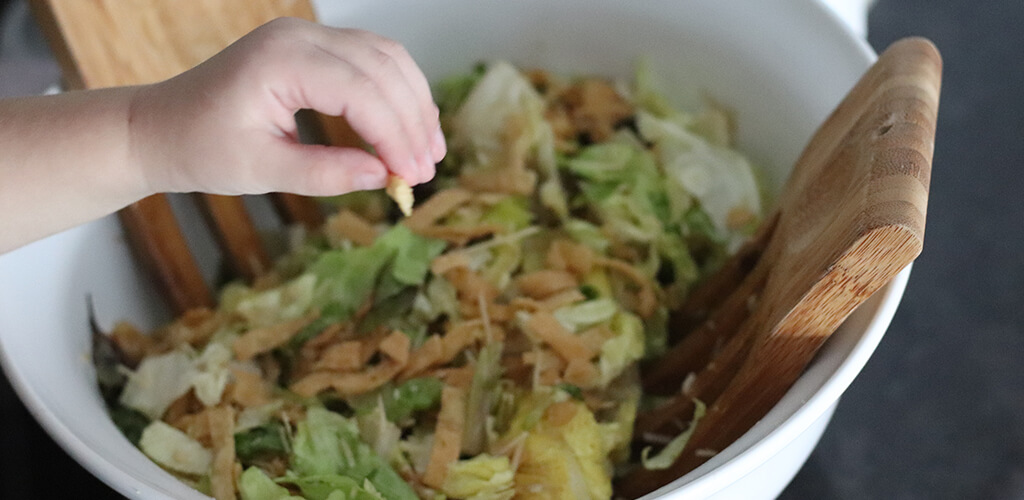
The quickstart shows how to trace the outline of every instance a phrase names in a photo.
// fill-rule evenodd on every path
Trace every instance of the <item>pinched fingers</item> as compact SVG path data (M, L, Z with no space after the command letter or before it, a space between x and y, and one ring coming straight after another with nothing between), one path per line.
M406 51L397 43L365 31L327 28L316 26L306 34L307 45L300 45L289 64L294 68L284 88L273 90L281 104L292 109L311 108L329 115L343 115L352 127L374 150L388 170L414 184L427 181L434 176L434 165L445 153L437 113L426 80Z

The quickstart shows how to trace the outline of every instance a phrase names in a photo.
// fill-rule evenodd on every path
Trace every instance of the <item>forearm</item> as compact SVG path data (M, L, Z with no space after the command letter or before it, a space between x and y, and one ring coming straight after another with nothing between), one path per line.
M0 100L0 254L31 241L97 218L117 210L151 193L137 163L129 160L129 110L134 87L87 92L74 92L52 96Z

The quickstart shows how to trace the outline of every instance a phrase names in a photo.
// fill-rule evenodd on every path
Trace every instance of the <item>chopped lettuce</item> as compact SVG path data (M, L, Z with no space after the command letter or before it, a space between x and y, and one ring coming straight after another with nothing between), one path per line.
M289 491L284 487L277 484L258 467L249 467L243 472L238 481L238 489L242 500L303 500L302 497L291 495Z
M307 312L313 301L316 279L313 275L303 274L284 284L264 291L258 292L242 287L233 288L234 294L228 297L233 304L229 304L225 309L236 313L245 318L251 327L262 327L299 317Z
M501 359L503 348L503 343L499 341L492 341L482 346L475 364L473 376L467 398L465 422L463 430L462 453L470 455L478 454L486 449L488 436L487 426L502 370Z
M643 324L639 317L627 312L619 311L612 319L611 326L615 336L605 341L601 348L598 364L600 385L605 386L617 377L628 367L643 357L645 348L644 331Z
M611 498L610 463L600 428L594 416L582 402L562 402L561 405L571 405L572 416L567 421L550 419L547 410L528 434L523 445L522 458L515 479L517 497L526 499L567 498L602 500Z
M119 400L122 405L137 410L153 420L159 420L171 403L188 392L191 388L195 371L194 370L192 356L182 351L176 350L163 354L145 358L134 371L129 374L127 382Z
M350 478L360 485L366 479L384 497L390 500L416 500L416 495L388 463L361 440L357 424L353 421L323 408L313 407L308 409L305 420L298 423L292 447L291 468L297 478L340 475Z
M610 298L603 297L564 306L554 311L554 315L561 325L573 332L579 332L587 328L610 320L620 309L618 303Z
M710 218L719 234L728 235L731 249L737 247L746 236L746 228L761 212L760 189L751 164L743 155L731 149L715 145L673 121L659 118L649 113L639 111L637 122L642 137L652 143L663 167L668 181L676 183L684 188L700 201L701 206Z
M470 459L456 461L449 466L447 475L442 486L442 492L452 498L470 500L509 500L515 495L514 484L515 475L508 457L502 456L492 456L483 452Z
M371 413L379 404L383 406L387 420L398 423L405 421L419 411L435 408L439 405L443 384L439 379L431 377L421 377L408 380L396 385L391 383L386 384L378 390L359 397L351 398L349 402L359 414Z
M670 441L657 455L650 457L650 447L647 447L642 450L641 461L643 467L650 470L661 470L670 467L684 450L697 425L706 413L706 406L702 401L694 399L695 406L693 418L688 426L685 430Z
M277 421L273 421L241 432L236 432L234 436L236 457L244 464L248 464L257 459L269 456L287 456L289 450L287 430L283 424Z
M143 430L139 443L140 449L153 460L163 466L178 472L195 475L203 475L209 473L212 457L211 452L200 443L183 432L159 420L155 420Z
M375 296L379 300L395 295L405 287L422 284L427 275L431 260L444 250L445 242L416 235L404 225L396 225L379 237L372 246L326 251L310 266L310 270L318 279L318 288L316 294L316 303L323 305L330 303L340 311L338 320L347 319L377 291L379 279L381 290Z

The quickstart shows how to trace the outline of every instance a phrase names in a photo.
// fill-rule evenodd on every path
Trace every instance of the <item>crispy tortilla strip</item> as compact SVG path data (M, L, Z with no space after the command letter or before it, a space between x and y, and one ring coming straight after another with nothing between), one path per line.
M313 370L316 371L353 372L358 370L364 366L363 355L363 342L351 340L349 341L342 341L331 345L324 349L320 357L314 364Z
M588 388L593 387L598 380L599 372L596 366L592 362L575 359L568 363L564 373L564 380L581 388Z
M143 333L132 324L128 322L121 321L115 324L110 334L111 339L125 357L125 361L129 368L135 368L141 361L144 357L148 355L153 347L153 339Z
M218 406L210 409L207 413L212 443L213 455L210 476L210 488L212 496L217 500L235 500L235 449L234 432L235 422L234 409L229 406Z
M586 296L577 288L573 288L551 295L540 302L540 308L549 311L553 311L562 307L580 302L586 300Z
M457 246L463 246L471 241L503 232L505 228L497 224L486 223L473 226L459 226L433 225L419 229L417 233L425 237L444 240L449 242Z
M418 233L422 230L432 225L437 221L468 201L472 198L472 193L463 189L453 188L438 192L419 205L413 213L404 219L403 223L412 230Z
M377 231L371 223L351 210L344 209L327 219L324 228L324 232L332 242L339 242L345 240L350 241L360 246L371 246L377 237Z
M525 325L527 332L537 339L547 344L567 362L576 359L587 361L597 355L582 339L565 328L549 311L537 311L530 316Z
M447 363L454 359L458 354L471 345L478 339L483 337L483 324L482 320L477 319L458 323L447 330L442 338L442 354L440 363Z
M537 182L537 176L536 172L522 168L513 168L510 164L509 168L482 168L469 171L463 171L458 178L459 185L471 191L480 192L495 192L527 196L532 194Z
M460 267L451 270L444 275L452 284L456 288L460 301L467 304L472 307L478 307L477 302L482 294L485 302L492 302L500 295L500 291L491 282L484 278L479 274L467 268Z
M436 364L440 363L444 350L442 338L437 335L430 335L422 345L411 353L409 360L402 372L399 378L403 380L413 377L428 369Z
M471 263L465 252L461 251L452 251L440 255L431 261L431 272L438 276L442 276L451 270L457 268L469 268Z
M595 352L599 352L606 341L615 336L615 334L607 324L600 324L578 333L578 335L586 345L587 345Z
M341 373L320 371L309 374L290 386L291 391L304 397L312 397L329 388L334 389L339 395L344 397L358 395L375 390L390 380L402 370L404 366L390 359L357 373Z
M173 418L167 418L165 415L164 421L186 434L197 441L205 447L210 448L212 445L209 422L207 414L213 407L207 407L195 413L181 414L177 415Z
M557 427L564 425L570 422L576 414L579 409L580 403L573 401L562 401L551 404L545 409L543 418L547 424Z
M482 314L486 313L488 318L493 322L500 323L511 319L513 310L508 306L494 303L487 303L483 312L479 306L474 307L468 303L462 302L459 306L459 311L465 319L473 319L482 318Z
M269 403L271 399L271 392L270 387L260 374L237 368L231 368L232 381L227 392L227 400L246 408L258 406Z
M411 186L401 177L394 175L389 175L387 184L385 188L386 194L395 201L403 215L409 216L412 211L414 200L413 192Z
M656 293L653 282L641 273L638 269L626 262L615 259L600 257L595 260L595 264L603 266L610 270L618 273L630 281L639 289L637 293L635 306L635 312L643 318L649 318L656 311L658 303Z
M466 393L465 389L446 385L442 388L441 407L438 417L429 462L422 479L423 483L439 490L447 475L449 465L459 458L464 423L465 419Z
M536 299L543 299L560 292L571 289L575 289L579 286L575 276L567 271L563 271L550 269L545 269L518 276L515 280L515 284L523 295Z
M315 314L297 318L261 328L252 329L235 340L232 346L237 359L244 361L251 359L257 355L270 351L284 344L302 329L316 318Z
M566 270L578 276L583 276L590 272L595 264L595 260L596 256L592 250L584 245L578 244L569 240L562 239L552 242L546 255L546 262L548 267L552 269Z
M411 345L409 337L400 331L396 330L382 340L379 346L379 350L396 362L404 366L408 362L410 355L410 347Z
M444 381L445 384L467 390L471 385L475 369L475 365L471 364L465 366L454 368L437 369L430 374Z
M615 126L634 115L634 109L615 89L609 82L595 78L588 78L577 83L568 88L562 95L562 100L568 104L573 125L575 129L575 136L585 135L595 142L602 142L608 140L614 133Z
M156 345L153 349L157 352L166 352L184 344L188 344L194 347L198 347L206 343L213 334L223 325L224 317L207 308L195 308L187 311L178 319L163 329L155 333Z

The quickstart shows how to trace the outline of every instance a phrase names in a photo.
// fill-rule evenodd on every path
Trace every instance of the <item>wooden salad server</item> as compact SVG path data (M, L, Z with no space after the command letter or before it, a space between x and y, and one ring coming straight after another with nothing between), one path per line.
M707 404L707 414L699 420L684 450L670 467L659 470L636 469L617 483L617 494L632 498L648 493L688 473L747 432L782 398L823 344L853 310L910 264L922 249L941 77L941 58L936 48L926 39L910 38L893 43L878 59L819 128L796 163L772 216L768 217L755 238L695 295L699 304L686 311L691 319L702 316L707 319L645 372L645 386L652 391L672 387L676 394L667 404L637 417L636 440L642 445L652 434L670 438L681 433L693 416L695 399ZM691 372L695 374L680 393L680 387Z

